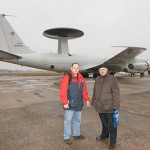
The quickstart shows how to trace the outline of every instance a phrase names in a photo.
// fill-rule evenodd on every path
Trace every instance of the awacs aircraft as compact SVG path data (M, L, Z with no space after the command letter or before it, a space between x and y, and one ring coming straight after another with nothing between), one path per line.
M26 66L41 69L59 72L66 72L70 70L70 67L73 62L78 62L80 65L80 72L87 78L91 72L95 78L98 74L98 69L100 64L104 63L108 65L110 69L109 70L113 73L118 72L122 72L122 71L130 73L139 73L143 76L145 71L150 71L149 64L150 66L150 61L145 58L136 57L147 49L140 47L127 47L121 52L114 56L91 55L71 54L69 53L68 44L68 40L77 38L83 36L83 32L79 30L71 28L57 28L45 30L43 33L43 35L49 38L56 39L58 40L58 53L38 53L33 51L25 45L15 31L11 26L6 19L4 14L0 14L0 61L16 64L23 66Z

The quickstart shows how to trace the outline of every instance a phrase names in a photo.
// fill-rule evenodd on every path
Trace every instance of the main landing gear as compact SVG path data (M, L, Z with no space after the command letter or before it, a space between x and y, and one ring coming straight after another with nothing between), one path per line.
M143 78L144 76L144 72L142 73L140 73L140 78Z
M84 78L88 78L89 77L89 73L81 73Z
M101 74L98 73L94 73L93 76L93 78L95 78Z

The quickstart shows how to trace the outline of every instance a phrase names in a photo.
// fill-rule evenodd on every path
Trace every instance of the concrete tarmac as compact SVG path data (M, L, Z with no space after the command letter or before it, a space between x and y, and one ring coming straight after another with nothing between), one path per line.
M93 107L87 108L85 104L82 113L81 133L86 136L86 139L78 141L73 141L73 145L68 145L64 143L63 138L63 127L64 113L62 105L60 101L59 94L59 87L60 77L36 76L25 77L13 76L0 76L0 150L86 150L108 150L109 141L107 140L103 142L101 141L96 141L95 137L101 134L101 123L98 115L95 111ZM116 150L150 150L150 77L138 78L140 77L117 77L120 88L121 94L120 121L118 127L118 135L116 147ZM92 93L94 81L92 78L87 79L87 84L90 97L92 97Z

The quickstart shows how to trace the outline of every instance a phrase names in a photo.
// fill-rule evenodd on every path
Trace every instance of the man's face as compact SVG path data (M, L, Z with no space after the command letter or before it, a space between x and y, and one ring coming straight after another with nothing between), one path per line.
M101 76L105 76L107 74L108 70L107 68L103 67L101 68L99 68L99 72Z
M79 65L78 64L74 64L71 68L72 73L76 76L79 71Z

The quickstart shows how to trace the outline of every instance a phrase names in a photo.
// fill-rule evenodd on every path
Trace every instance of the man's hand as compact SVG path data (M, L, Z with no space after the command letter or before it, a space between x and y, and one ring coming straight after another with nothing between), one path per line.
M91 105L89 101L86 101L87 107L90 107Z
M68 109L69 107L68 103L67 105L66 103L64 106L65 109Z

